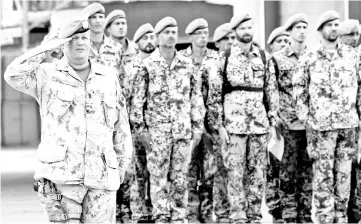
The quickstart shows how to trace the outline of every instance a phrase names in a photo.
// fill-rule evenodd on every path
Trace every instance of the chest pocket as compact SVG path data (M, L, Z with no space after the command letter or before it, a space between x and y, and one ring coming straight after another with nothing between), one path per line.
M254 77L253 78L253 85L251 86L255 85L255 87L263 87L264 83L265 72L265 68L263 64L259 64L257 63L252 65L252 69Z
M117 117L118 111L116 98L113 96L111 96L105 95L102 102L104 114L105 122L108 128L113 129L114 127L115 122L117 121Z
M294 71L291 66L281 66L283 65L279 66L279 71L278 82L281 87L292 87L292 78Z
M68 112L69 114L70 107L73 105L75 97L73 93L66 91L61 91L59 90L56 94L52 96L49 102L48 107L48 111L57 119L62 119Z

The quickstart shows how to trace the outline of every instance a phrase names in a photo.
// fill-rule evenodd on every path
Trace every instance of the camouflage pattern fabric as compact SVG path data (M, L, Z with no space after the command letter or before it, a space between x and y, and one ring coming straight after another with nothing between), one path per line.
M42 131L41 142L38 149L38 160L35 172L35 179L47 178L56 184L82 184L87 187L95 189L115 190L119 188L120 181L119 172L124 173L130 163L133 148L126 107L125 99L121 93L120 87L113 70L98 64L91 64L91 71L85 84L68 63L65 57L54 63L40 63L45 57L44 53L26 60L17 58L9 65L5 73L5 80L16 89L32 96L38 101L42 123Z
M314 159L313 168L314 177L313 180L313 198L315 209L315 218L318 223L348 223L347 212L348 204L350 193L351 171L352 161L355 155L355 146L356 132L354 128L352 129L347 129L328 131L312 131L308 136L309 140L308 149L310 156Z
M349 46L339 43L334 54L327 53L322 45L318 46L304 54L300 59L293 80L294 91L293 92L296 103L296 114L299 119L314 130L323 131L352 128L358 127L361 101L361 97L360 84L360 78L358 74L359 62L357 54L355 50Z
M188 202L187 188L185 185L184 190L180 189L187 182L185 180L191 156L191 149L187 149L189 142L192 137L192 132L201 134L203 130L204 126L203 120L205 111L201 89L201 78L199 73L195 72L191 60L177 52L170 67L169 67L157 48L151 55L143 60L145 68L138 73L134 82L135 87L138 91L134 94L132 102L131 120L137 134L147 130L150 132L152 141L152 152L147 152L147 167L150 173L151 191L151 197L153 208L153 217L159 222L166 220L171 216L171 220L184 220L186 215L186 210ZM189 152L189 161L182 160L177 164L179 153L175 148L181 147L188 156ZM167 185L168 173L170 176L170 188L169 193ZM187 169L184 173L178 170L179 165L183 166L182 169ZM162 164L167 162L176 166L170 165L170 168ZM167 128L161 126L168 125Z
M227 148L223 148L222 154L224 165L228 173L228 181L227 185L228 193L228 199L230 203L230 218L232 222L242 222L259 223L262 218L261 211L261 204L265 187L265 177L266 159L267 153L266 149L268 134L260 134L246 135L230 134L230 143Z
M208 221L212 220L213 208L213 180L215 167L212 142L211 141L211 135L204 133L201 141L198 147L193 152L188 175L188 181L189 199L188 203L189 209L188 220L191 222L207 220ZM205 106L207 104L208 92L208 77L210 72L213 72L212 66L217 66L217 62L219 61L219 54L215 51L210 49L206 49L204 57L200 63L192 53L192 48L188 46L188 48L179 52L192 60L193 64L202 77L202 92ZM205 120L205 127L208 127L207 121L213 118L206 115ZM207 131L212 131L208 129Z
M48 191L45 192L40 188L38 195L46 213L49 217L49 221L56 223L110 223L115 224L115 198L116 191L90 189L81 185L62 185L56 184L52 192ZM55 194L61 195L61 198L56 198Z

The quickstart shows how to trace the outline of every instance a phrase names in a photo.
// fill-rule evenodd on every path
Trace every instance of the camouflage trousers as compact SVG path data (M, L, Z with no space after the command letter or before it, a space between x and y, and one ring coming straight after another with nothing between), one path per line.
M350 193L351 171L352 161L355 155L355 145L356 133L355 129L340 129L342 130L322 131L313 131L307 135L308 139L308 151L310 155L314 160L313 167L314 178L313 179L313 200L315 208L315 218L314 222L321 223L348 223L347 212L348 204Z
M192 139L174 139L171 132L172 124L170 123L160 123L153 127L149 127L149 131L151 140L151 150L147 149L147 165L150 175L151 198L153 209L153 218L158 222L168 222L169 216L172 222L177 221L182 221L186 220L188 201L187 180L188 166L190 162L192 153Z
M191 161L189 165L188 174L188 222L194 222L199 221L206 222L212 220L213 210L213 180L215 169L215 163L214 158L212 136L205 132L202 136L200 143L192 152L192 157Z
M214 140L213 149L216 162L216 169L214 177L213 193L214 211L217 220L215 221L218 223L224 223L222 222L228 223L230 222L229 217L230 213L230 204L228 199L227 182L227 176L228 174L223 161L222 151L222 145L220 139L218 135L213 135Z
M244 222L259 223L262 218L261 211L261 204L266 181L265 180L266 157L267 153L266 149L268 134L253 134L247 135L229 134L230 140L230 144L226 147L222 148L223 161L228 174L227 177L227 182L228 198L230 205L230 218L232 222Z
M120 187L117 192L116 203L117 209L116 216L116 220L121 222L123 223L127 223L132 219L132 215L130 201L130 197L131 187L133 183L135 178L133 174L135 173L135 164L131 163L128 168L126 173L125 176L124 182L120 185Z
M306 131L302 130L283 130L282 134L284 138L284 152L282 161L277 160L272 154L269 154L270 163L269 168L267 171L267 178L266 201L270 214L272 214L276 220L281 221L289 222L306 223L312 222L311 218L312 196L312 161L307 152L307 144Z
M349 204L348 211L348 219L349 223L358 223L361 219L361 164L357 164L357 158L355 158L352 163L351 180L351 187ZM356 144L360 144L357 141Z
M132 215L132 221L136 222L140 220L147 220L151 216L152 210L151 212L150 190L149 173L147 167L146 150L138 139L134 136L133 142L135 153L134 159L135 167L135 178L131 186L130 200L130 204Z
M52 223L115 223L115 216L116 208L115 204L116 198L116 191L99 190L95 189L90 189L82 185L61 185L55 184L53 188L54 191L50 191L39 188L38 195L46 213Z

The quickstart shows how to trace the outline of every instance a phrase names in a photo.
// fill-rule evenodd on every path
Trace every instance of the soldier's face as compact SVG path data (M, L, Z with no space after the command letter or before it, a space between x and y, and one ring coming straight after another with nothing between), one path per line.
M175 27L166 27L158 36L158 40L159 46L169 47L175 47L176 44L178 39L178 28L177 26Z
M276 52L284 48L289 45L289 37L285 35L280 35L282 36L278 36L272 43L270 47L271 47L272 53Z
M104 29L105 18L103 13L97 13L89 17L89 19L88 19L90 31L97 34L102 33L103 33Z
M230 48L234 45L236 37L236 35L234 31L233 32L224 37L218 42L215 44L218 45L219 50L222 51L226 50Z
M64 44L64 54L67 58L69 62L75 64L84 60L88 60L89 53L90 47L90 34L88 30L87 32L75 34L71 36L72 40L67 43Z
M144 52L147 53L152 53L155 49L155 40L156 42L155 34L153 33L146 33L148 34L144 34L140 40L139 38L138 45L139 49Z
M290 31L290 36L292 39L293 40L299 43L303 43L306 39L308 32L308 26L307 24L303 22L298 22L300 23L295 24Z
M109 25L108 29L107 29L110 35L117 38L121 38L126 37L127 33L127 22L125 18L119 18L115 20Z
M192 33L191 36L191 42L197 46L200 47L206 47L206 46L208 42L209 34L209 29L207 28L203 28L205 29L199 29Z
M328 22L324 24L321 30L321 34L324 39L330 42L335 42L339 36L338 31L340 20L338 19L336 20L335 20Z
M243 43L248 43L252 42L253 38L253 32L254 34L253 27L253 20L249 20L247 21L242 23L237 26L235 32L236 30L237 38L238 40Z
M351 33L346 35L342 35L341 38L341 42L344 44L349 45L353 47L357 47L357 44L360 38L360 36L359 32L353 32L355 33Z

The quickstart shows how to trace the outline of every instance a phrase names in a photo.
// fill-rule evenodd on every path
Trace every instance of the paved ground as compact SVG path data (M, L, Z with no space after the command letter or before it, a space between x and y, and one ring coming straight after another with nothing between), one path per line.
M39 200L38 199L36 192L33 191L32 185L34 181L33 178L33 170L36 157L36 149L2 149L0 152L1 187L1 206L0 223L5 224L21 224L25 223L28 224L37 223L35 224L47 223L47 219L43 211ZM267 213L267 208L263 204L263 210L264 218L263 223L271 223L271 218Z

